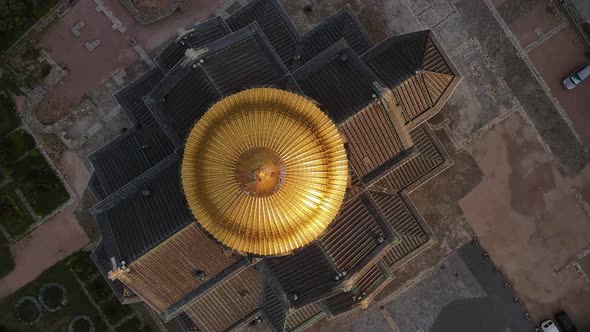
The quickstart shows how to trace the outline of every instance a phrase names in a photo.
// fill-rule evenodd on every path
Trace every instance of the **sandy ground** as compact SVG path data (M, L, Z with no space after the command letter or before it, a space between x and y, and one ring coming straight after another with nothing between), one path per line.
M484 175L483 181L459 202L468 220L479 237L483 246L490 252L491 256L510 281L528 309L537 320L549 317L556 311L565 309L580 326L590 326L588 311L590 307L590 288L569 264L575 255L590 245L590 217L580 204L572 187L576 179L564 178L552 164L549 157L538 142L532 130L524 122L520 115L514 114L490 130L472 146L472 154ZM590 172L589 166L582 173Z
M36 278L46 269L89 244L89 239L76 220L75 212L79 204L79 199L87 185L90 175L76 154L68 151L61 156L60 170L76 196L75 200L58 214L38 227L27 236L11 246L11 250L14 256L15 268L12 272L0 280L0 299L4 298Z

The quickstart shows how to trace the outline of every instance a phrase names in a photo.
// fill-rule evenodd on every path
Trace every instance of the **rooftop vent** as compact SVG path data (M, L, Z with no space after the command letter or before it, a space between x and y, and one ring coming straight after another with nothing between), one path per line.
M197 279L202 281L206 279L206 275L204 271L200 270L194 270L192 273Z

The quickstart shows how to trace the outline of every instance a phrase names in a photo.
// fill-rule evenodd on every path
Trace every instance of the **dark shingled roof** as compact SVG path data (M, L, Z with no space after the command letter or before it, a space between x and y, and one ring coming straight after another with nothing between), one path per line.
M293 61L298 48L299 38L299 34L281 5L277 0L253 0L243 7L228 17L226 21L230 28L234 31L245 27L253 22L257 22L265 36L267 37L270 43L285 65L290 66Z
M126 86L114 95L116 99L132 122L136 125L153 127L157 125L155 119L143 101L142 98L150 92L158 83L162 79L164 75L159 67L154 67L139 78Z
M176 146L182 145L185 137L194 124L206 111L210 106L220 98L219 93L205 74L200 66L193 67L191 63L187 61L183 61L174 67L155 89L145 98L146 102L166 132L169 138L173 141Z
M261 274L253 267L249 267L232 278L224 282L217 287L211 290L194 303L186 308L184 311L195 323L202 331L224 331L229 329L238 328L246 324L260 315L260 301L262 297L263 287L263 280Z
M361 195L343 205L339 214L331 224L325 234L320 237L319 241L326 254L329 255L340 271L351 273L359 268L363 261L375 253L375 252L387 238L392 238L392 235L379 214L375 213L374 209Z
M285 322L285 331L292 331L296 329L301 329L302 330L311 323L318 320L325 316L320 306L316 303L312 303L294 311L290 312Z
M340 123L356 113L376 98L379 92L373 84L379 80L348 46L345 42L341 41L329 48L320 55L294 72L293 76L303 91L310 97L322 104L322 108L336 123Z
M160 127L155 126L153 127L144 127L140 128L136 127L130 129L88 157L93 165L101 187L105 195L110 195L130 182L160 162L173 151L173 147L170 141Z
M417 150L419 153L403 164L396 167L388 174L375 183L375 186L381 188L394 192L398 192L419 181L423 182L431 177L434 170L451 159L450 158L428 125L422 125L412 130L410 134Z
M366 107L349 118L343 123L340 126L341 131L347 139L347 147L349 160L358 176L364 179L373 177L378 173L382 172L381 168L386 167L392 163L397 163L403 152L411 147L410 137L402 123L396 123L397 118L391 118L388 111L380 100L376 102L372 102Z
M366 52L374 45L366 31L349 5L347 5L332 16L323 21L310 31L302 36L300 55L303 63L309 61L339 41L344 39L356 54L360 55Z
M389 38L364 54L362 58L385 84L395 95L396 99L402 110L402 114L407 124L412 128L422 123L438 111L442 105L438 102L444 95L448 96L458 82L451 67L438 48L434 37L431 31L427 30Z
M261 34L257 25L253 24L247 27L209 44L206 52L198 56L188 55L183 58L153 90L150 94L145 97L145 101L176 147L181 147L188 132L209 107L223 95L252 87L272 84L289 73L273 52L268 43Z
M95 197L97 201L99 201L103 200L106 196L106 194L102 186L98 177L94 171L91 176L89 181L88 186L90 190Z
M350 291L346 292L341 292L324 300L324 302L328 308L332 316L336 316L356 308L361 304L363 299L374 296L376 291L388 280L392 278L389 272L386 273L378 264L375 264L370 267L355 283Z
M288 71L256 23L254 23L242 29L209 45L208 50L203 56L201 65L207 75L221 94L226 95L251 87L269 85L286 75Z
M414 75L421 67L429 32L430 31L426 30L392 37L388 38L364 54L363 53L362 58L387 87L391 88L395 86Z
M194 322L186 313L182 312L177 316L177 320L184 330L185 331L198 331L198 327Z
M313 243L294 253L296 254L274 258L268 258L265 261L268 266L280 283L282 288L292 305L296 307L300 307L318 300L326 296L330 293L332 288L340 283L337 277L339 272L337 271L319 245Z
M287 75L281 78L272 84L273 87L280 89L286 90L300 95L305 96L305 94L302 90L301 88L291 74L287 74Z
M265 283L263 293L262 305L263 313L268 324L272 331L283 331L287 314L287 309L285 305L278 295L276 294L274 289L266 281Z
M198 23L182 30L175 36L156 59L159 66L166 72L172 68L183 58L185 51L189 48L197 49L230 33L230 30L221 17L216 17L214 18L202 23Z
M122 261L129 263L142 255L194 220L186 206L180 185L179 158L176 154L172 154L162 162L114 194L102 201L92 208L91 212L97 221L103 237L103 241L108 257L115 257L118 264Z

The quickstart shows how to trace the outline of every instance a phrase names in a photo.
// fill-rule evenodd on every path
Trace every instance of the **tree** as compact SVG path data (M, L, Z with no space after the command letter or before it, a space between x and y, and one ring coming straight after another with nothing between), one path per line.
M0 0L0 33L10 33L21 28L25 25L27 21L26 16L26 11L27 7L24 0Z

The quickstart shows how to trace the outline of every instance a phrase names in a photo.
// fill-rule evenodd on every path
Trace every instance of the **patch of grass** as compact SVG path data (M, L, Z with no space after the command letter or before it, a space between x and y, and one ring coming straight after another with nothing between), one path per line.
M0 232L0 245L6 244L6 246L9 242L7 238L6 238L2 232Z
M26 230L34 222L33 218L29 216L19 197L13 192L6 192L0 196L0 222L6 230L11 236L17 236Z
M16 113L16 108L12 97L0 91L0 137L3 137L12 131L16 128L21 125L20 119Z
M47 163L43 156L39 152L34 149L29 155L14 164L12 176L14 181L18 183L20 189L35 212L39 215L43 216L48 214L64 203L69 199L69 195L60 180L55 174L53 170Z
M72 318L78 315L85 315L89 317L93 320L96 327L96 331L105 331L106 327L104 322L81 288L71 271L64 261L62 261L47 270L35 280L25 286L9 297L3 300L0 304L0 322L6 327L8 331L30 331L34 332L41 331L55 332L60 331L67 331L67 327ZM44 312L43 317L33 325L25 326L17 319L14 309L15 304L22 296L37 296L42 285L51 282L58 282L66 288L68 293L68 303L60 310L54 313Z
M80 319L73 323L73 331L76 332L85 332L90 331L90 328L91 326L89 322L85 320Z
M102 302L109 298L112 294L112 290L105 281L101 278L97 278L92 281L86 284L87 289L90 294L96 302Z
M99 304L103 312L111 324L115 324L125 317L131 314L133 311L129 305L125 305L121 304L117 298L113 294L109 299ZM105 280L100 280L102 281L106 284Z
M0 278L1 278L11 272L14 268L14 263L12 255L10 249L8 245L4 243L0 243Z
M118 332L151 332L152 330L148 325L144 325L142 321L138 318L134 317L118 327L116 330Z
M9 48L17 40L53 7L59 0L43 0L39 6L39 2L32 0L18 0L21 5L18 9L13 11L6 17L2 17L5 28L0 30L0 53L2 53ZM8 7L5 0L0 1L1 6Z
M70 268L80 279L84 281L88 292L95 302L98 304L110 323L114 325L132 313L133 309L128 305L122 305L114 295L112 290L102 276L97 275L98 271L88 252L81 252L71 257L69 261Z
M5 166L9 166L13 163L20 157L35 147L35 141L33 137L23 129L13 131L10 135L0 139L0 165Z
M98 272L97 268L91 258L89 254L85 252L80 252L72 257L69 262L71 268L78 277L79 278L86 283L90 282Z
M583 32L586 36L586 37L590 39L590 23L584 22L582 24L581 22L581 27L583 31Z

